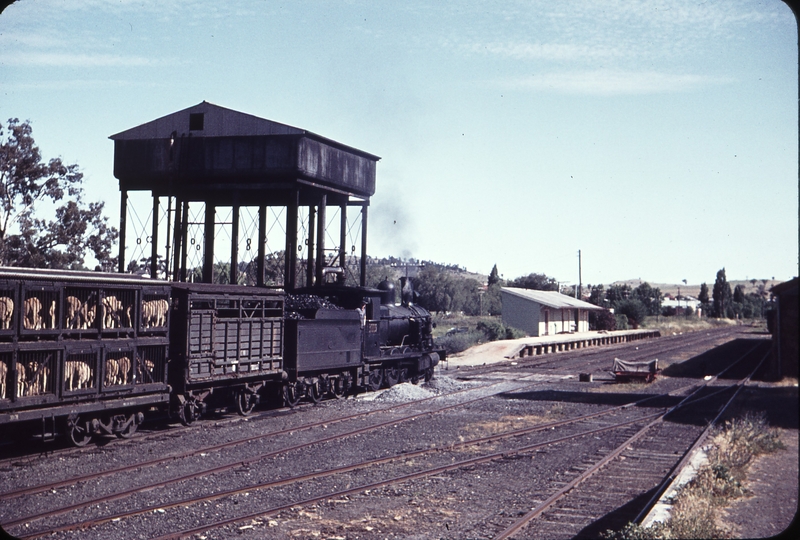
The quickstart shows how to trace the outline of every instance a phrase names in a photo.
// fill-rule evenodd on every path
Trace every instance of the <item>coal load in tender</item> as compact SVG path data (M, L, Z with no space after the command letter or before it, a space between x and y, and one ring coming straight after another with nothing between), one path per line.
M305 294L296 295L286 294L284 308L284 319L313 319L318 309L325 309L340 310L342 308L321 297L313 295Z

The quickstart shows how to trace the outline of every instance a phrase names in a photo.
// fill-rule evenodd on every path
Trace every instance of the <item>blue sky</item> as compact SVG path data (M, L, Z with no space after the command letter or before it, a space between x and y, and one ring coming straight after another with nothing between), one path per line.
M107 136L204 101L305 129L381 156L370 218L369 252L373 255L398 255L466 266L468 270L488 273L495 263L506 279L537 271L574 284L578 277L577 251L581 249L583 284L638 278L657 283L713 282L717 270L725 266L729 279L764 278L789 279L798 274L798 88L797 30L794 15L781 1L627 1L321 2L201 2L20 0L0 14L0 122L12 117L30 120L43 155L80 164L90 198L103 200L113 221L118 217L119 193L113 173L113 144Z

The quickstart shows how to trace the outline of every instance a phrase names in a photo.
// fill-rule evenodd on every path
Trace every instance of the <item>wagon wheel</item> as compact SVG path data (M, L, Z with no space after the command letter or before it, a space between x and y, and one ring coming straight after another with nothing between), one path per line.
M136 414L132 413L126 420L127 424L124 429L116 432L117 437L124 439L129 439L134 435L137 430L138 426L136 420Z
M300 399L300 394L297 387L297 383L287 383L283 388L283 397L285 405L293 408L299 403Z
M433 378L434 374L434 368L432 367L428 367L424 372L424 378L425 382L428 382Z
M372 391L376 391L380 389L383 382L383 369L377 368L370 371L368 379L368 389Z
M403 368L401 369L400 370L400 377L399 381L400 383L404 383L409 381L409 372L408 368Z
M252 412L256 404L255 394L251 393L244 389L241 389L236 394L236 405L238 413L242 416L246 416Z
M329 379L329 390L328 395L336 399L342 398L345 393L345 382L343 376L333 378Z
M90 431L89 422L82 422L79 416L68 421L68 425L70 438L73 444L78 447L86 446L91 439L92 435Z
M179 416L180 420L183 425L188 426L192 424L199 416L196 404L194 400L188 400L179 408Z
M415 385L418 385L420 381L420 377L419 373L417 373L410 378L410 382Z
M401 370L396 367L385 368L385 372L386 386L391 387L399 383L401 378Z

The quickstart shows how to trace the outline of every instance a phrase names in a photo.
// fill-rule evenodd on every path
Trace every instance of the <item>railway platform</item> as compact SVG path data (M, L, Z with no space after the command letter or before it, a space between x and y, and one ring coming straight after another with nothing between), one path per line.
M478 345L456 355L448 356L447 363L455 367L460 366L474 366L501 362L519 358L549 354L578 349L588 348L660 337L659 330L639 329L637 330L603 331L594 331L577 333L561 334L550 336L526 337L513 340L501 340Z

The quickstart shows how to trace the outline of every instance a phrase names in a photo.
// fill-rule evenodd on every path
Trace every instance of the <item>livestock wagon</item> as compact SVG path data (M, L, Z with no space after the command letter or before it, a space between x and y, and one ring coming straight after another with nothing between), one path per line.
M94 432L128 437L135 432L146 409L168 404L167 367L170 286L163 282L123 275L80 272L0 268L0 427L15 424L34 426L43 439L53 438L58 431L67 431L76 445L86 444Z

